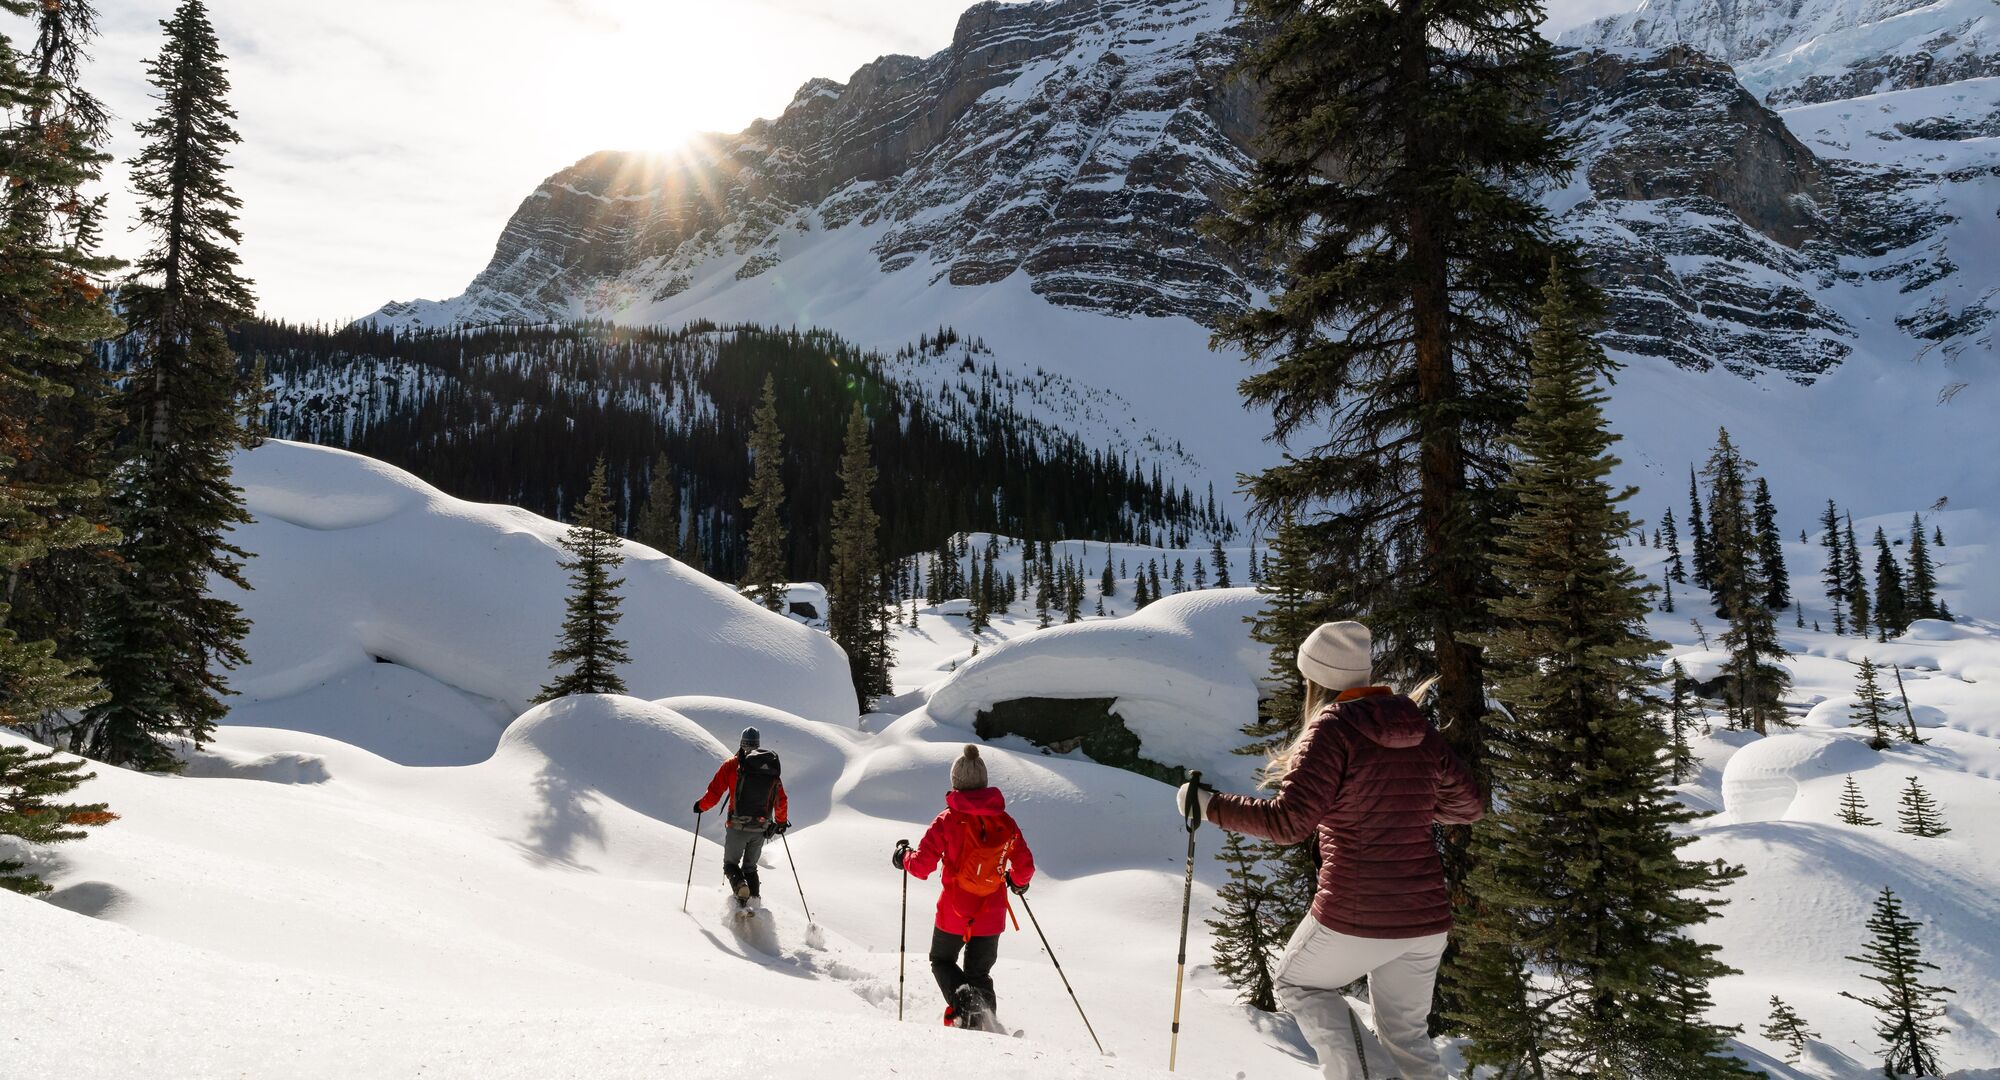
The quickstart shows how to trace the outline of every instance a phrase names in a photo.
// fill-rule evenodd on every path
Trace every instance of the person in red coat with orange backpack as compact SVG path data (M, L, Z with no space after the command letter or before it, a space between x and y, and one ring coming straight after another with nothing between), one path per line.
M936 817L915 849L905 840L898 841L891 863L912 876L925 881L941 863L944 871L929 961L945 1000L944 1024L999 1032L991 971L997 959L999 938L1011 913L1006 891L1024 895L1034 874L1033 856L1018 826L1005 810L1005 800L999 789L989 786L986 768L976 746L967 745L951 768L952 790L946 794L947 809Z

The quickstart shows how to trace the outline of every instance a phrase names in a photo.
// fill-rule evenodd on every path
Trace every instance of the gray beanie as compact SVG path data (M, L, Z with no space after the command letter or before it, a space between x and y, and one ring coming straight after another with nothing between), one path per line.
M1372 640L1368 628L1359 622L1344 621L1321 624L1299 647L1297 661L1300 672L1312 682L1331 690L1340 691L1367 685L1370 681Z
M965 745L962 756L954 760L951 769L951 781L954 790L974 790L989 787L987 770L976 746Z
M753 726L743 728L739 741L739 749L756 749L761 747L761 735L758 729Z

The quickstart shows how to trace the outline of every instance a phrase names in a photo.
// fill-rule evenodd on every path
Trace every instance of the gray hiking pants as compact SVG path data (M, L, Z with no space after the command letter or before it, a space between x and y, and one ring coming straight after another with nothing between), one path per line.
M732 889L740 882L747 885L752 896L761 896L758 866L765 840L763 828L741 829L730 827L725 830L723 871Z
M1416 939L1374 939L1349 936L1329 930L1309 914L1295 931L1273 974L1277 996L1317 1053L1325 1080L1363 1080L1350 1007L1339 989L1365 975L1368 981L1376 1032L1403 1080L1446 1080L1446 1074L1427 1029L1437 971L1447 939L1445 933Z

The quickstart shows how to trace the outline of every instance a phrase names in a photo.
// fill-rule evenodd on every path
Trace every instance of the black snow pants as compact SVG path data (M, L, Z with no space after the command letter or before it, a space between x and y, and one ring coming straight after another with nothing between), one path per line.
M997 1008L991 972L997 960L1000 935L976 936L967 941L958 933L934 928L929 957L931 969L948 1004L954 1001L959 987L970 984L983 992L990 1006ZM964 967L960 968L959 957L961 947L964 952Z

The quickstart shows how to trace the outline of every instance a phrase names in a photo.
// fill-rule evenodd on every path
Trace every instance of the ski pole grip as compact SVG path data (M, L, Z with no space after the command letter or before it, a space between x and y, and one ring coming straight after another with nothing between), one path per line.
M1199 808L1199 796L1201 773L1198 769L1189 773L1187 782L1190 787L1190 793L1194 801L1187 813L1187 829L1191 834L1198 829L1200 823Z

